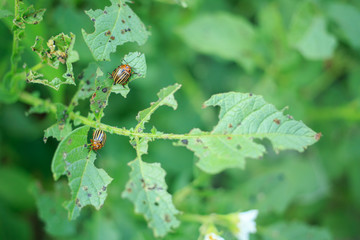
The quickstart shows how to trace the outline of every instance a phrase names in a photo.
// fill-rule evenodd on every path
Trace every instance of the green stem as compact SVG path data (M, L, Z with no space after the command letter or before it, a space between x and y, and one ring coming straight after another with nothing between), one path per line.
M19 46L19 35L18 37L19 29L17 28L13 30L13 42L12 47L11 64L11 73L14 74L16 73L17 67L16 55L19 53L17 53ZM15 7L14 20L18 19L18 15L19 0L15 0Z

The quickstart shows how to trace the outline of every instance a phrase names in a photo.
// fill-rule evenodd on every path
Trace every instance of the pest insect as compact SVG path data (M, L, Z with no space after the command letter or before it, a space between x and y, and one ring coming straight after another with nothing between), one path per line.
M122 84L123 86L126 85L130 78L132 73L132 69L128 64L124 64L119 66L112 72L111 76L114 80L114 84Z
M106 141L106 135L104 131L98 129L93 132L93 139L91 139L91 142L90 149L95 150L95 151L101 149L104 145Z

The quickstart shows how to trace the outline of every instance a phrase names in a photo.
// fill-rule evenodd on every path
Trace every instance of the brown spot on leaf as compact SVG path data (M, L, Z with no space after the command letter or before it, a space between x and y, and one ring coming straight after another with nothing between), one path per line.
M167 214L164 215L164 220L169 223L170 221L171 223L171 219L169 215Z
M227 126L230 128L234 127L233 126L231 123Z
M83 190L87 191L88 189L88 187L87 186L83 186Z
M132 191L132 189L130 188L125 189L127 190L127 192L131 193Z
M111 40L115 40L115 37L113 36L110 37Z
M107 11L104 11L104 14L107 14Z
M273 122L279 125L280 124L280 120L278 118L274 118L276 119L273 119Z
M106 189L106 186L103 186L102 189L102 191L106 191L107 187Z
M230 136L228 136L227 139L230 140L233 138Z
M320 140L321 136L322 138L322 134L320 131L318 134L317 132L314 136L316 141Z
M180 141L182 142L182 143L186 145L188 144L188 140L186 139L184 139Z
M105 34L106 36L110 36L111 35L111 31L109 29Z
M70 138L67 143L69 145L72 143L72 139Z
M108 89L106 87L101 90L103 91L101 92L106 93Z
M93 18L91 20L94 22L97 20Z
M125 25L125 20L121 19L123 20L121 20L123 24L124 23Z

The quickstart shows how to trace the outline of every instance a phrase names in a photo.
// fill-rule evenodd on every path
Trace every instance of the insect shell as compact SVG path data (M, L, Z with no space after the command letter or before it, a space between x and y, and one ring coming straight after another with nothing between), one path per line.
M95 150L95 151L101 149L104 145L106 141L106 135L104 131L98 129L93 132L93 139L91 139L91 144L90 149Z
M114 84L122 84L123 86L126 85L130 78L132 73L132 69L129 65L125 64L118 66L112 73L111 75L114 80Z

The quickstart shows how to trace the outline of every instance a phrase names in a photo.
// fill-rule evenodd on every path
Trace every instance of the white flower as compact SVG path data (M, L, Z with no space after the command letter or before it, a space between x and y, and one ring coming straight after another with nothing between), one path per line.
M239 213L238 215L239 221L237 224L237 225L239 232L236 233L236 236L238 240L249 240L249 234L251 233L255 233L256 231L256 224L255 220L258 214L258 210L254 209L256 210L251 210L244 212Z
M205 240L223 240L225 239L219 236L214 233L210 233L206 235L204 239Z

